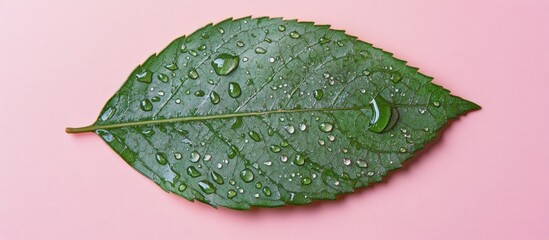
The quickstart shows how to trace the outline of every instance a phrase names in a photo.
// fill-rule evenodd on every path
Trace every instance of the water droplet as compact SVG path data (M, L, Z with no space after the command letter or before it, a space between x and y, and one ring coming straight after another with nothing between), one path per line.
M153 108L153 106L150 100L146 99L145 99L140 102L140 108L144 111L151 111Z
M287 29L286 28L284 25L279 25L278 27L278 31L283 32Z
M271 145L270 148L271 151L275 153L277 153L281 151L281 150L280 146L276 145Z
M201 156L197 151L193 151L192 153L191 151L190 157L191 157L190 161L193 162L198 162Z
M253 131L250 131L248 134L252 140L255 140L253 141L257 142L261 141L261 137L260 136L257 132Z
M235 44L239 47L243 47L246 45L241 41L239 41Z
M178 190L181 192L184 192L182 191L186 190L187 186L186 184L182 183L178 186Z
M429 128L427 127L426 126L423 130L426 132L429 132Z
M160 81L165 83L168 82L169 79L167 75L162 73L160 73L157 75L157 79Z
M368 163L366 161L362 160L361 161L360 159L356 161L356 165L361 168L366 168L368 167Z
M293 162L294 164L298 166L302 166L305 162L305 158L306 158L304 155L300 154L298 154Z
M171 63L169 64L164 66L165 68L171 71L174 71L178 69L178 65L177 67L176 63Z
M369 176L373 176L374 174L374 172L372 171L370 171L366 174Z
M219 103L220 101L220 97L217 92L213 91L212 91L209 96L211 103L215 105Z
M231 190L228 190L227 194L227 198L231 199L235 197L237 194L238 193L234 190L230 189Z
M101 116L101 120L104 121L108 120L109 119L115 114L116 110L116 108L112 106L110 107L108 107Z
M200 45L197 49L200 51L202 51L206 49L206 45L202 44L203 45Z
M224 184L224 181L222 176L216 172L214 171L211 172L211 177L213 181L220 185Z
M402 153L406 153L407 152L406 148L402 147L398 150Z
M336 43L339 47L343 47L344 46L343 42L339 41L336 42Z
M439 107L441 105L440 102L436 101L434 101L433 104L435 107Z
M230 97L234 98L238 98L241 94L241 89L239 84L235 82L230 82L229 85L228 92Z
M223 28L219 27L218 30L219 33L224 34L225 30Z
M281 156L280 160L283 162L287 162L288 158L287 156Z
M254 175L252 171L248 169L244 169L244 170L240 172L240 176L243 181L247 183L253 181L254 177Z
M238 67L239 63L239 57L225 53L221 53L223 54L218 55L211 63L212 66L217 75L224 76L229 74L235 70Z
M175 100L176 105L177 104L180 104L181 102L181 98L180 100L179 98Z
M319 145L321 145L321 146L325 144L325 141L321 140L318 141Z
M202 191L207 194L212 194L216 192L216 189L214 185L207 181L200 181L198 184Z
M312 182L311 178L307 177L306 177L302 179L301 182L303 185L308 185L312 183Z
M347 158L343 158L343 164L347 166L349 166L351 164L351 160Z
M162 154L158 153L156 155L156 160L159 164L164 165L166 165L168 161L167 160Z
M107 142L112 142L114 139L113 135L109 132L107 130L99 129L100 130L96 130L96 133Z
M196 69L192 68L194 69L190 69L188 73L188 77L192 79L197 79L199 76L198 71L197 73Z
M284 140L281 141L280 145L281 147L285 147L289 146L289 142L288 141L284 139Z
M316 100L321 100L323 97L323 91L322 89L318 89L314 91L313 94Z
M198 54L196 51L192 50L190 50L189 53L191 56L197 56Z
M295 39L300 38L301 36L298 32L294 31L293 30L290 34L290 38Z
M320 130L327 133L332 131L333 130L333 126L332 124L327 122L324 122L320 124L319 127Z
M182 154L178 152L177 152L173 154L175 155L174 156L176 160L180 160L182 158Z
M276 60L272 57L271 57L267 60L272 63Z
M299 130L303 132L303 130L304 132L307 128L306 124L302 123L300 124L299 125Z
M267 52L266 49L265 49L261 47L257 47L255 50L255 53L260 54L265 54Z
M395 72L391 75L391 79L393 83L398 83L402 78L400 74L401 73Z
M426 111L426 109L420 108L419 107L418 111L420 114L424 114Z
M321 45L331 42L331 39L330 39L326 37L321 37L318 42L320 45Z
M365 76L369 76L370 75L370 71L367 69L362 72Z
M271 196L272 193L271 192L270 188L266 186L267 187L264 187L262 191L263 191L263 193L267 196Z
M135 75L136 76L136 80L140 82L147 83L151 83L152 79L152 75L151 71L147 70L144 71Z
M285 126L284 128L288 133L293 134L295 132L295 128L293 126L289 125L290 126Z
M328 140L332 142L335 141L335 136L331 135L329 137L328 135Z
M384 98L378 95L369 102L372 108L373 114L368 130L373 132L380 133L390 130L396 123L398 119L399 115L397 110L390 105Z
M188 174L189 175L194 178L201 176L201 173L193 166L191 166L186 169Z

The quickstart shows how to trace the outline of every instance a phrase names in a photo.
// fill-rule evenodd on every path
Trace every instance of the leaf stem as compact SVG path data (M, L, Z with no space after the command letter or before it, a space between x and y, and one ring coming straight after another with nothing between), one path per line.
M72 134L88 132L91 132L100 128L102 126L91 125L90 126L75 128L67 127L65 130L66 133Z

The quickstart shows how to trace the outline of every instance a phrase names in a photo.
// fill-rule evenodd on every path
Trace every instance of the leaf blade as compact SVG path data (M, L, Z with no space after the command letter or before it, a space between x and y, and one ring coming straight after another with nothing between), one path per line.
M84 130L94 130L121 156L134 168L166 190L192 200L196 199L214 206L244 209L254 206L274 207L286 204L306 204L315 199L334 199L337 194L345 193L381 180L388 171L398 168L417 151L436 136L436 132L450 119L477 108L476 104L449 94L448 90L431 83L431 79L387 53L344 33L311 23L264 18L246 18L237 20L228 19L216 25L208 25L192 34L174 40L166 49L150 57L133 72L118 92L108 101L95 124ZM375 116L370 102L377 97L381 97L391 104L391 112L396 125L386 131L375 133L367 130ZM240 57L238 64L229 74L218 75L212 60L221 53ZM234 83L238 85L239 94L234 94Z

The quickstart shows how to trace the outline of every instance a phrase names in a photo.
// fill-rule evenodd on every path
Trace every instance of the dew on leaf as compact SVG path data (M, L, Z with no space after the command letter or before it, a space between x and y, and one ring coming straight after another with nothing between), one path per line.
M167 75L162 73L160 73L157 75L157 79L162 82L167 83L169 79Z
M197 73L196 69L192 68L194 69L190 69L187 75L189 78L193 79L197 79L199 76L198 71Z
M205 94L205 92L201 90L197 91L193 94L198 97L203 97Z
M327 122L324 122L320 124L319 127L320 130L327 133L332 131L333 130L333 126L332 124Z
M186 190L187 186L186 184L182 183L178 186L178 190L181 192L184 192L182 191Z
M396 123L398 119L399 115L398 111L394 108L382 97L378 95L370 101L370 104L373 114L368 130L377 133L381 133L390 130Z
M297 39L301 37L301 36L297 31L293 31L289 34L290 36L290 38L295 39Z
M178 69L178 67L175 63L171 63L164 66L164 67L169 70L172 71L174 71Z
M321 100L323 97L323 91L322 89L318 89L314 91L313 94L315 99L317 100Z
M164 165L166 165L168 161L167 160L164 156L163 154L157 153L155 159L156 157L156 160L159 164Z
M140 82L147 83L151 83L152 81L152 72L148 70L146 70L142 72L135 75L136 76L136 80Z
M348 158L343 158L343 164L347 166L349 166L351 164L351 160Z
M311 178L307 177L306 177L302 179L301 182L303 185L308 185L312 183L312 182Z
M193 151L192 153L191 151L190 158L191 156L190 161L193 162L198 162L201 156L197 151Z
M191 166L186 169L188 175L194 178L201 176L201 173L193 166Z
M257 132L253 131L250 131L248 134L252 140L255 140L253 141L257 142L261 141L261 137L260 136Z
M229 190L228 190L227 194L227 198L231 199L235 197L237 194L237 192L235 190L231 189Z
M275 153L277 153L281 151L281 150L280 146L276 145L271 145L270 148L271 151Z
M278 31L283 32L287 29L286 28L284 25L279 25L278 27Z
M243 181L247 183L253 181L254 177L254 175L252 171L248 169L244 169L244 170L240 172L240 176Z
M301 154L298 154L294 160L293 163L298 166L302 166L305 162L305 156Z
M217 189L210 182L206 181L200 181L198 184L200 188L203 192L207 194L211 194L215 193Z
M211 172L211 177L213 181L220 185L224 184L224 181L222 176L218 173L214 171Z
M176 160L180 160L182 158L182 154L178 152L177 152L173 154L175 155L174 156Z
M150 100L146 99L145 99L140 102L140 108L144 111L151 111L153 108L153 106Z
M211 62L212 67L213 67L216 74L222 76L228 75L229 74L234 71L238 67L239 63L239 57L225 53L223 53L219 55Z
M112 106L111 106L107 108L101 116L100 118L102 121L106 121L110 119L115 113L116 112L116 108Z
M261 47L257 47L255 50L255 53L260 54L265 54L267 52L266 49L265 49Z
M245 46L244 42L240 41L239 41L235 44L239 47L244 47Z
M331 39L330 39L326 37L321 37L318 42L320 45L323 45L327 43L331 42Z
M295 130L294 126L290 125L286 126L284 128L288 133L292 134L296 131Z
M264 187L262 191L263 191L263 193L267 196L271 196L272 193L271 192L270 188L266 186L267 187Z
M241 94L241 89L239 84L235 82L231 82L229 83L228 92L229 96L233 98L238 98Z
M214 91L212 91L209 95L210 100L212 104L216 105L217 104L220 102L220 97L218 93Z
M307 128L306 124L302 123L300 124L299 125L299 130L303 132L303 130L304 132Z
M287 162L288 158L287 156L281 156L280 160L283 162Z
M356 165L361 168L366 168L368 167L368 163L366 161L362 160L361 161L360 159L356 161Z

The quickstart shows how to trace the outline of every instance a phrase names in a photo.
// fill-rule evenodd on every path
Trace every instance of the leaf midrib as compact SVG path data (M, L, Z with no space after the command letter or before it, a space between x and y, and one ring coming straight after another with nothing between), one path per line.
M326 111L330 112L335 111L353 111L362 110L368 108L369 110L369 106L363 106L361 107L333 108L326 108L304 109L281 109L268 111L250 112L237 113L223 114L200 116L181 117L177 118L161 119L148 120L102 125L97 125L93 124L89 126L77 128L66 128L66 133L76 133L89 132L101 129L108 129L137 126L155 124L159 124L179 122L186 122L201 121L221 119L241 117L245 117L265 115L272 114L291 113L314 112L322 112Z

